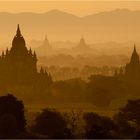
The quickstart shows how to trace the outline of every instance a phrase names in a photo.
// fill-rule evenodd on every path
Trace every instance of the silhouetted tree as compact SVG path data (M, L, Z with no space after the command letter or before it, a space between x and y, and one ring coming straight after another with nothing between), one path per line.
M125 119L122 114L118 113L120 114L115 115L114 120L115 124L117 125L116 134L119 138L133 138L136 134L136 130L135 126L137 126L133 124Z
M117 130L119 130L118 135L120 135L122 137L127 138L131 138L135 137L136 133L138 133L138 131L140 131L139 127L140 123L140 101L139 99L137 100L128 100L128 101L125 107L120 109L120 111L114 116L114 120L115 120L117 124L119 129Z
M116 127L116 126L113 121L109 118L107 117L99 116L98 114L94 113L90 112L92 113L85 113L83 117L85 121L86 125L85 126L85 138L91 138L89 139L94 138L98 139L101 138L114 138L114 134Z
M5 114L1 116L0 117L0 138L11 138L16 136L19 132L16 118L12 115L10 114Z
M84 130L82 121L83 119L82 118L83 116L82 111L78 110L73 110L70 112L65 112L64 114L64 118L65 116L68 125L74 138L79 138L77 139L82 138L83 138Z
M35 120L35 124L31 127L31 131L34 132L39 135L43 137L44 138L71 138L71 134L69 129L67 128L67 124L63 116L58 112L54 110L50 109L46 108L48 109L44 109L41 114L37 116Z
M125 107L120 109L120 112L118 113L122 113L125 119L129 121L133 121L139 124L140 124L140 108L139 110L140 106L140 99L136 100L128 100L128 101Z
M5 96L1 96L0 99L0 137L5 138L10 138L14 136L18 135L18 133L24 133L26 131L25 128L26 123L24 115L24 107L22 101L17 100L17 98L10 94L9 94Z

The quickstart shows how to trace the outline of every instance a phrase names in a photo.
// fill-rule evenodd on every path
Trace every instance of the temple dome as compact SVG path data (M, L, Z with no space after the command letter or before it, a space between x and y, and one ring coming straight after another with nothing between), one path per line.
M12 42L12 46L18 46L16 45L20 43L21 48L23 46L25 46L25 41L23 37L22 36L20 37L15 36Z
M19 25L18 25L16 34L12 42L12 46L11 51L16 51L14 50L19 51L25 52L23 51L27 52L26 44L24 39L22 35L21 34L20 30Z

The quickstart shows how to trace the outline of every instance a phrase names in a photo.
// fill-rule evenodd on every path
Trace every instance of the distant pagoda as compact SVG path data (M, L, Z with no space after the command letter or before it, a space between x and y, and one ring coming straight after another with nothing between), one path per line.
M47 50L51 50L52 48L52 46L51 46L47 37L47 35L46 35L42 45L39 47L43 47L47 49Z
M79 43L76 47L73 48L74 51L79 52L86 52L90 50L90 49L89 45L87 45L84 38L82 36Z
M50 53L52 50L52 46L51 46L47 37L46 35L45 38L42 44L40 45L42 46L40 46L36 49L37 53L41 56L45 56L49 54L50 54Z

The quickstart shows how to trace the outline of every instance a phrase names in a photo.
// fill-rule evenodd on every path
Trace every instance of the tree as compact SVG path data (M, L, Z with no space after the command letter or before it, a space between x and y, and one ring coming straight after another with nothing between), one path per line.
M9 114L5 114L1 116L0 117L0 138L12 138L13 136L13 139L15 135L16 136L19 131L18 130L17 120L16 119L13 115Z
M125 120L130 121L136 122L136 123L140 125L140 108L139 110L140 106L140 99L136 100L128 100L128 101L125 107L120 109L119 113L117 114L122 114L123 118L125 118Z
M91 138L89 139L98 138L96 139L105 138L114 138L113 134L114 134L116 127L116 126L113 121L110 118L106 117L97 115L99 114L94 113L90 112L92 113L85 113L83 117L85 121L86 125L85 126L85 138Z
M83 115L82 111L78 110L73 110L70 112L66 112L64 113L64 117L65 117L70 130L71 130L71 132L74 138L78 138L79 139L83 138L84 133L84 129L83 125L84 125L82 117L83 117Z
M0 137L5 138L10 138L14 136L18 135L18 133L23 133L27 130L25 130L26 123L24 115L24 106L22 102L22 101L17 100L17 98L10 94L9 94L5 96L1 96L0 99Z
M70 138L71 136L70 130L67 128L67 124L65 119L64 118L60 113L54 110L50 109L46 108L48 109L44 109L41 114L38 115L35 120L35 124L31 127L31 131L36 133L37 134L41 136L43 136L43 138Z
M128 101L125 107L121 108L119 112L114 116L114 119L117 124L119 129L118 130L118 135L120 135L122 137L127 138L131 138L135 137L140 130L139 128L140 122L140 101L139 99L137 100L128 100Z

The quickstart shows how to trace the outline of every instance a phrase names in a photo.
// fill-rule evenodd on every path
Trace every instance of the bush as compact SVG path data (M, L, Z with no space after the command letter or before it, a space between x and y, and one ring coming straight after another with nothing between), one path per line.
M140 100L128 100L128 101L125 107L121 108L118 113L114 116L114 120L118 126L118 136L119 134L121 138L132 138L140 134L136 134L140 132L139 128L140 122Z
M92 113L85 113L83 117L85 121L85 138L91 138L89 139L96 138L98 139L103 138L114 138L114 134L116 127L116 126L113 121L109 118L107 117L99 116L98 114L94 113L90 112Z
M7 137L8 138L9 137L10 138L16 135L18 132L17 120L16 119L13 115L9 114L5 114L1 116L0 117L0 138L4 138Z
M62 115L58 112L54 110L50 109L46 108L48 109L44 109L41 113L41 114L38 115L35 120L35 124L31 127L31 131L45 138L70 138L71 136L70 130L68 129L66 121Z
M17 98L10 94L9 94L5 96L1 96L0 99L0 137L3 138L12 138L16 136L20 133L24 133L26 131L25 129L26 123L24 115L24 106L22 102L22 101L17 100Z

